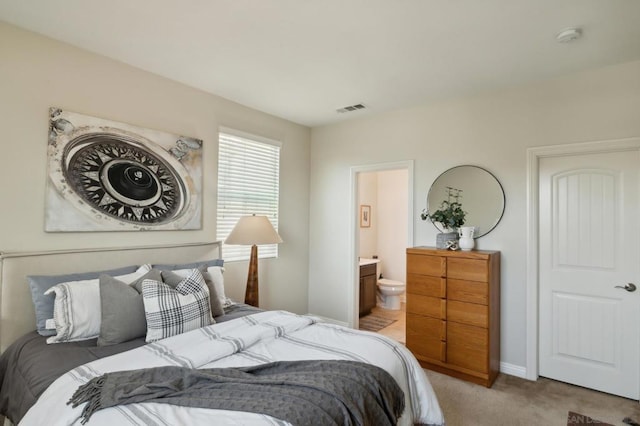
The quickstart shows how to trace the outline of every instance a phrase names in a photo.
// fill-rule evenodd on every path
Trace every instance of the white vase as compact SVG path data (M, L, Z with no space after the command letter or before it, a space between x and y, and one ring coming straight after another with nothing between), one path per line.
M464 251L469 251L474 248L475 242L473 237L475 229L474 227L460 227L458 231L460 237L458 243L460 249Z

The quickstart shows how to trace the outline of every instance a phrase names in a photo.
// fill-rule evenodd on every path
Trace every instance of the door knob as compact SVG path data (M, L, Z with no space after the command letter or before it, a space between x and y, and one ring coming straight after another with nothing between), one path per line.
M615 286L615 288L620 288L624 289L629 292L633 292L637 289L636 285L632 283L629 283L624 286Z

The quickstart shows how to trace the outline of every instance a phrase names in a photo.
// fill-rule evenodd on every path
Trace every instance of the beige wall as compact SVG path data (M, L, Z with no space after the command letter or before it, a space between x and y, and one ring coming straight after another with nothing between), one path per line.
M436 231L432 225L419 219L430 185L441 172L455 165L472 164L487 168L501 181L506 194L506 209L503 219L494 231L477 241L477 248L502 251L502 361L516 367L525 367L526 311L526 149L530 147L640 136L640 61L572 75L544 82L483 95L411 108L313 129L311 149L311 204L309 312L347 322L349 309L347 295L351 284L351 256L349 243L351 198L350 167L413 159L415 163L414 218L414 245L434 245Z
M358 205L366 204L371 206L371 228L359 228L359 257L370 258L375 255L382 261L377 272L382 272L385 278L405 282L405 257L404 249L407 245L407 200L408 173L405 169L358 173Z
M382 273L385 278L402 282L406 282L406 255L404 250L407 246L407 238L408 172L405 168L398 170L387 170L378 172L378 204L377 209L379 226L378 231L378 254L381 260Z
M103 57L0 22L0 127L2 136L0 162L0 191L1 198L0 251L17 251L207 241L215 240L217 165L217 126L224 126L282 141L281 159L280 232L284 242L281 246L279 259L261 261L261 302L266 308L281 308L303 313L307 311L309 190L309 171L310 133L309 129ZM204 141L203 190L203 228L196 231L78 233L44 233L44 218L48 110L51 106L131 124L200 138ZM228 263L226 277L231 297L242 300L248 262Z
M376 172L365 172L359 174L358 181L358 206L367 205L371 207L370 227L359 227L359 257L366 258L372 258L373 255L377 255L378 243L378 235L379 221L377 209L378 201L378 176ZM356 213L360 216L360 210Z

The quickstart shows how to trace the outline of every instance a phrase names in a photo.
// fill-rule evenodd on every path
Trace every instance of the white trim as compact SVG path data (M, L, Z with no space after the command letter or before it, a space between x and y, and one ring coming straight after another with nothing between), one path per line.
M246 139L253 141L264 143L276 146L282 148L282 142L280 141L268 138L258 135L247 132L242 131L235 129L222 126L219 126L218 133L222 133Z
M320 319L323 322L338 325L345 327L350 328L348 323L331 318L318 315L309 313L305 315L312 317Z
M526 378L530 380L537 380L538 376L538 310L539 306L538 297L538 255L539 251L538 204L539 162L540 158L583 154L640 150L640 137L603 141L597 141L531 148L527 149L527 238L526 307Z
M527 154L527 239L526 262L526 301L526 378L530 380L537 380L538 376L538 178L539 151L528 149Z
M501 373L521 378L528 379L526 375L527 370L526 367L508 363L504 362L500 362L500 371Z
M350 172L351 191L350 200L348 237L349 241L349 251L352 261L348 270L347 282L351 282L352 286L346 286L348 309L347 315L349 327L358 328L359 322L359 309L358 305L359 301L359 269L358 265L359 231L358 180L359 173L392 170L397 170L406 169L408 177L407 187L408 195L407 212L408 216L407 227L407 241L408 247L413 247L414 211L414 160L401 161L358 166L351 167Z

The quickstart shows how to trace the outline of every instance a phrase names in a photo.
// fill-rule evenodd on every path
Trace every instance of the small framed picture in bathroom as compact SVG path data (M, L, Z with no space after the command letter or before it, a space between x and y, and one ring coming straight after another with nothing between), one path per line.
M371 206L369 205L361 205L360 208L360 227L366 228L371 226Z

